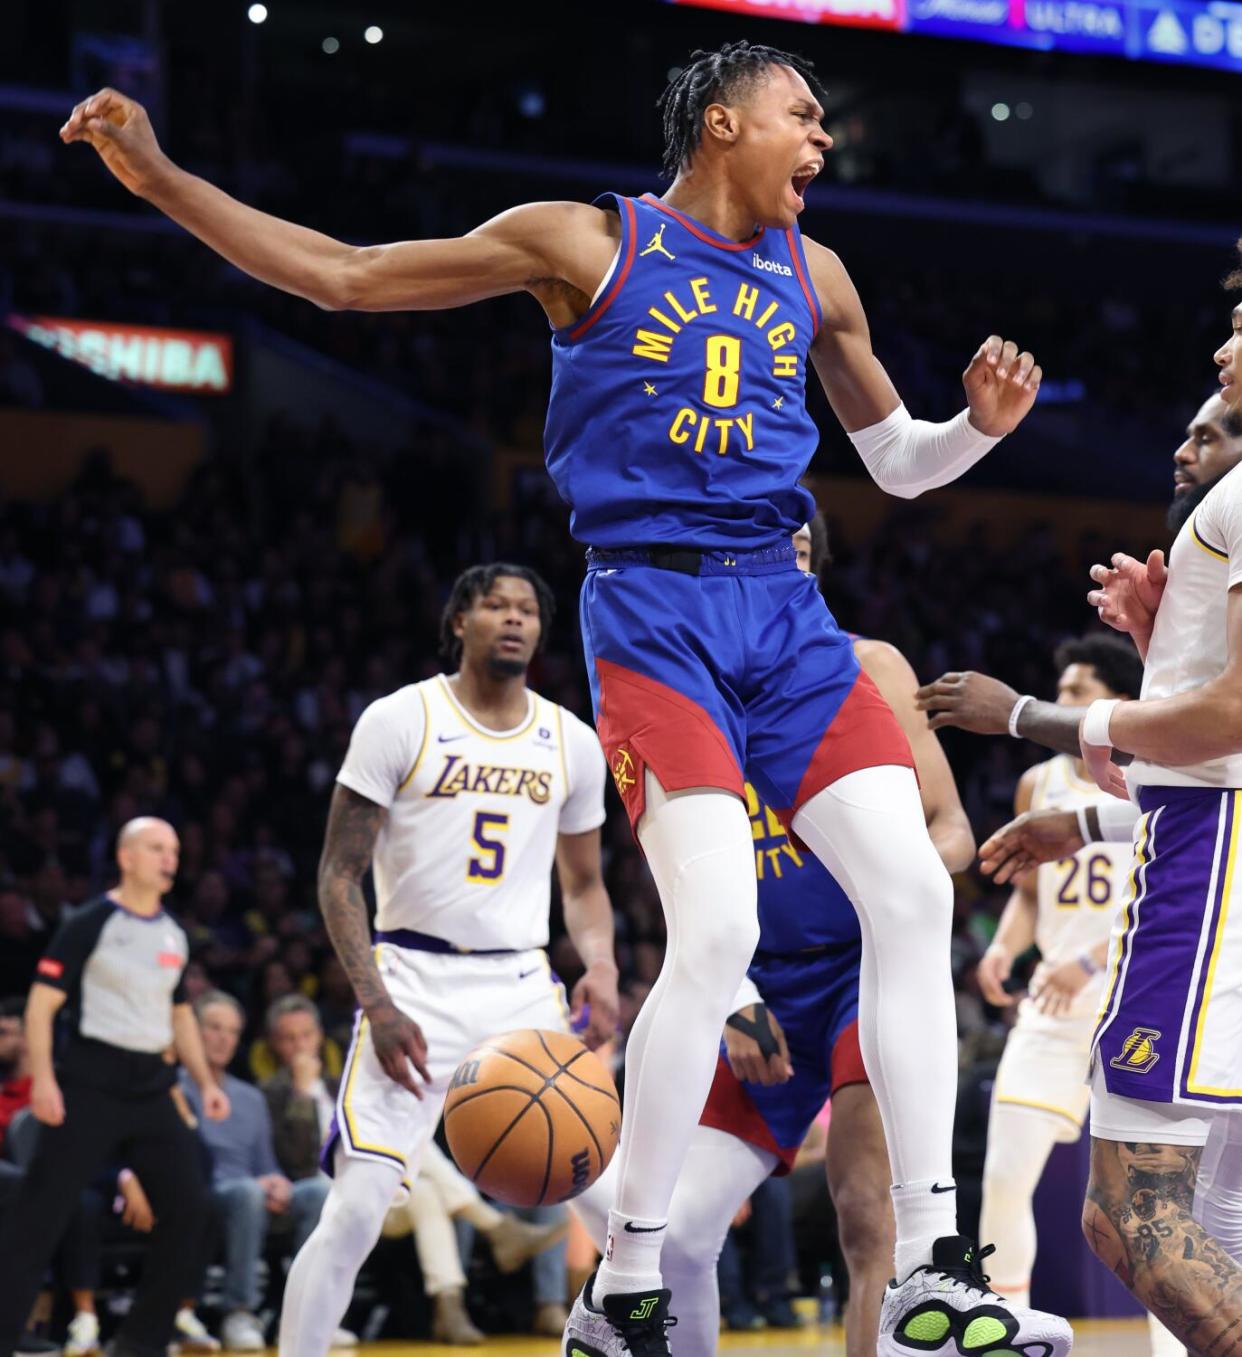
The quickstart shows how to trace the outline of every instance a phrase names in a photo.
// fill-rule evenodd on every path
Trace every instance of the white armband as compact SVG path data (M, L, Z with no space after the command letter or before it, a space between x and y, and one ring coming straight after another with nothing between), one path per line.
M1010 736L1014 738L1021 738L1018 727L1018 721L1024 709L1036 699L1030 694L1019 697L1011 710L1007 723Z
M1087 708L1082 722L1081 737L1083 743L1098 747L1111 748L1110 725L1112 715L1122 699L1096 699Z
M747 975L742 979L730 1010L730 1015L737 1013L743 1008L764 1002L754 982Z
M946 422L936 423L913 419L902 403L888 417L878 423L848 434L873 480L886 492L902 498L913 498L925 491L950 483L971 467L1001 440L981 433L970 423L968 409Z
M1140 808L1132 802L1127 802L1115 797L1111 797L1097 805L1097 816L1100 829L1101 841L1132 843L1136 823L1140 815Z

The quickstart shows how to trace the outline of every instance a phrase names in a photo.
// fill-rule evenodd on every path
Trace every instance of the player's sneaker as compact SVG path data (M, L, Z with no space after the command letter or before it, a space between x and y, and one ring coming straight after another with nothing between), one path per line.
M174 1322L174 1340L170 1347L170 1351L183 1357L193 1354L214 1354L220 1351L221 1343L212 1336L201 1319L190 1306L184 1306L177 1311Z
M91 1357L101 1351L98 1317L93 1313L86 1311L78 1311L68 1326L66 1340L62 1350L65 1357Z
M989 1289L980 1264L995 1248L990 1245L979 1251L970 1239L953 1235L935 1241L932 1264L916 1269L904 1283L890 1282L883 1299L877 1357L910 1357L917 1353L957 1357L1065 1357L1073 1346L1071 1325L1061 1317L1015 1305Z
M593 1272L575 1302L566 1324L562 1341L562 1357L667 1357L671 1354L665 1330L678 1322L668 1314L671 1292L667 1289L642 1292L611 1294L603 1298L602 1308L597 1308L591 1301L595 1276Z

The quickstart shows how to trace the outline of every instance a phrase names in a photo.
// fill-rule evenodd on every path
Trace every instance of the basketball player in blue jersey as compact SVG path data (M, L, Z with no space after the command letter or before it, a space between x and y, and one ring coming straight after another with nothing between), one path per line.
M461 238L356 247L246 207L165 157L139 104L105 89L74 108L61 138L91 143L117 178L247 273L329 309L434 310L526 290L541 304L552 327L553 377L546 435L549 470L572 511L571 531L590 548L580 614L599 735L664 904L670 941L664 968L628 1042L627 1111L606 1257L572 1313L565 1344L589 1355L663 1354L670 1299L659 1270L668 1205L711 1081L718 1036L759 936L746 778L843 885L859 914L864 944L860 1039L881 1108L895 1181L896 1280L885 1296L881 1353L906 1351L908 1323L934 1285L945 1307L945 1352L989 1298L956 1231L950 1146L956 1083L955 1015L949 966L951 883L926 833L908 741L795 560L789 538L810 516L811 499L798 483L817 441L804 401L808 359L874 480L907 498L957 478L1028 414L1042 378L1033 357L995 335L983 341L963 374L969 407L942 425L912 419L872 350L863 306L839 257L798 233L803 196L831 145L811 70L799 57L742 42L695 54L662 98L670 186L662 198L605 195L594 203L533 203L509 210ZM1015 1309L1019 1341L1043 1341L1048 1357L1062 1357L1072 1339L1061 1320Z
M674 1193L662 1266L678 1301L678 1324L669 1337L674 1357L705 1357L716 1350L720 1316L715 1264L733 1217L768 1174L788 1172L814 1119L829 1098L833 1099L826 1168L851 1284L845 1339L848 1357L870 1357L876 1350L882 1298L891 1270L893 1235L889 1165L879 1110L861 1058L857 1018L863 941L856 913L843 889L815 858L791 841L782 823L747 783L747 807L752 826L760 924L759 947L728 1022L712 1088ZM964 870L973 859L975 842L942 748L912 703L917 679L901 653L886 643L858 638L854 652L911 739L929 835L948 871ZM792 538L799 567L819 581L829 563L828 537L821 514ZM613 1177L612 1169L573 1204L597 1243L603 1244Z

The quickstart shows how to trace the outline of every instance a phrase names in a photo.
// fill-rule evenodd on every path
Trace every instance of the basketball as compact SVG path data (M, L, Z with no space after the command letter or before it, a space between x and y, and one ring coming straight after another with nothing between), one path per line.
M485 1194L510 1205L524 1207L568 1201L590 1186L608 1166L620 1133L620 1106L614 1083L600 1061L575 1036L553 1031L523 1030L500 1036L477 1047L458 1067L451 1081L443 1115L448 1147L459 1168Z

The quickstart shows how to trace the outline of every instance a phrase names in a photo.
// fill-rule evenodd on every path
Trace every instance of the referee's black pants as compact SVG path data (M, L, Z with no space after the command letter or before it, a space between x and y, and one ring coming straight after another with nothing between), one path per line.
M36 1151L12 1208L0 1218L0 1357L10 1357L22 1332L46 1270L84 1188L110 1162L132 1168L150 1200L156 1220L135 1301L116 1336L123 1351L139 1357L164 1357L179 1304L195 1293L200 1280L209 1205L202 1153L197 1137L181 1117L168 1090L131 1096L78 1082L62 1081L66 1118L59 1127L42 1126Z

